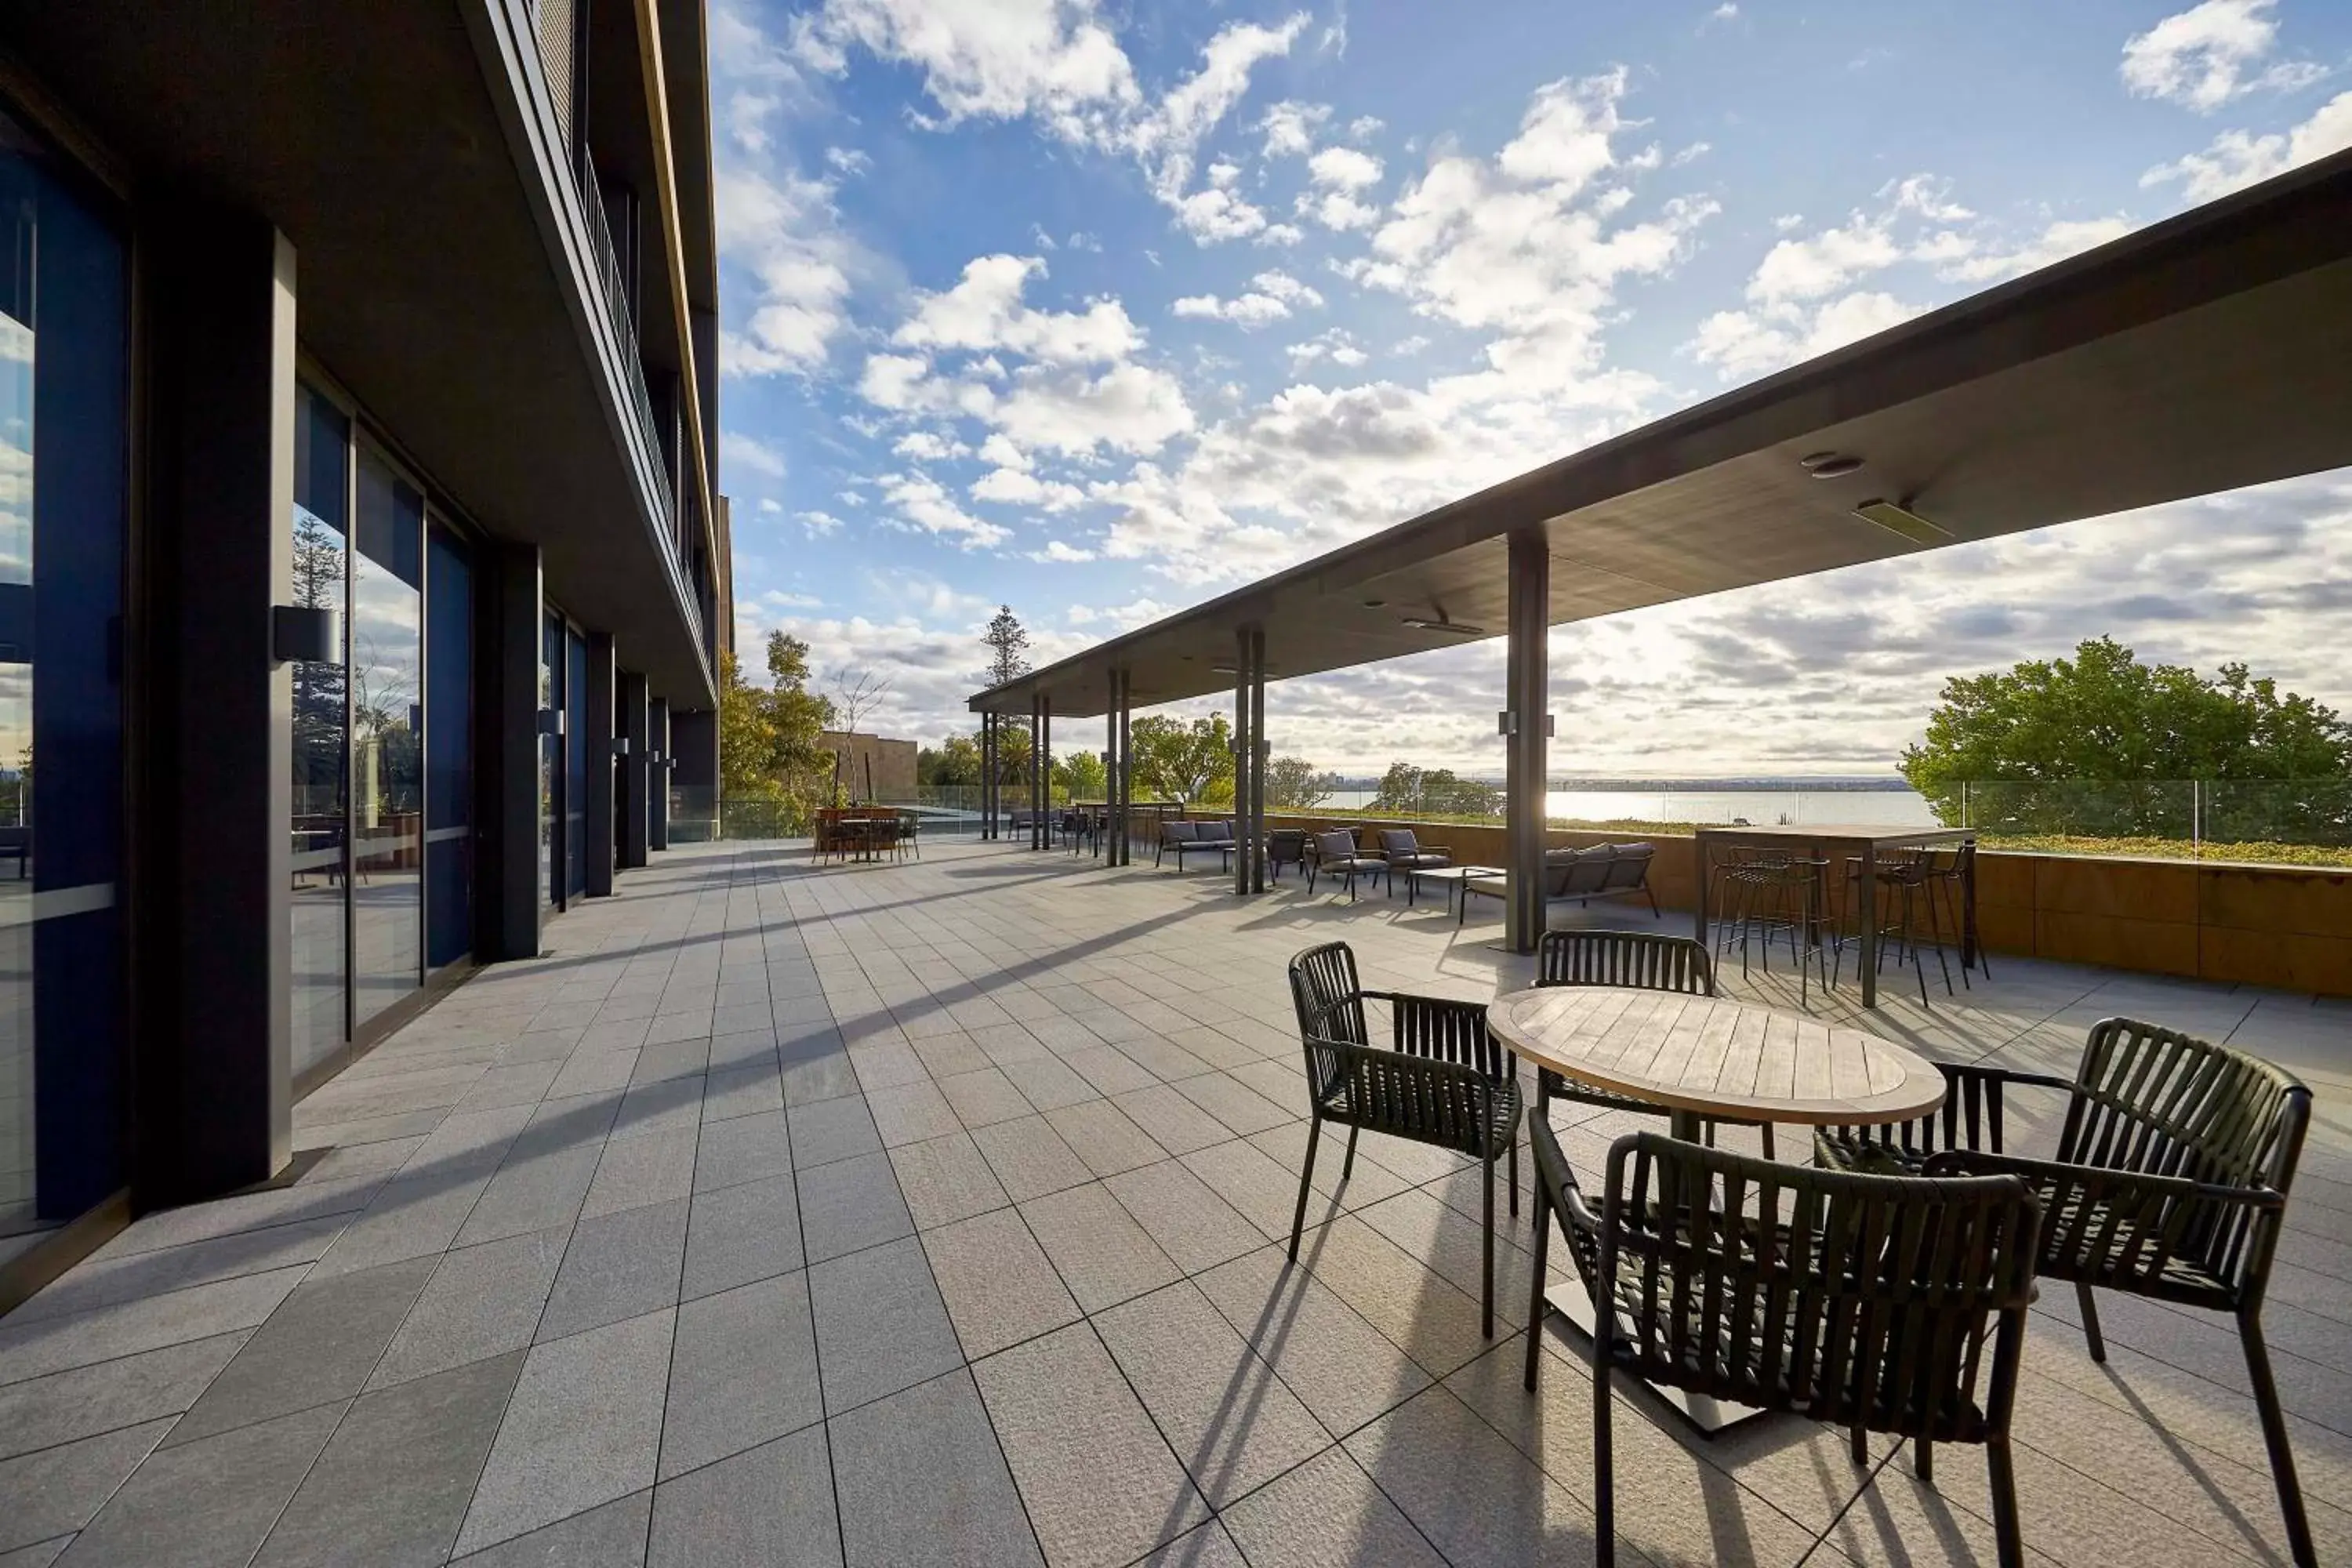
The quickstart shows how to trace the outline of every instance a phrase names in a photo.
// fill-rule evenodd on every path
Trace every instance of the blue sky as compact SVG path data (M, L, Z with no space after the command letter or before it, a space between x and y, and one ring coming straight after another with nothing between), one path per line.
M723 303L722 479L733 500L740 640L751 656L772 626L809 639L819 670L870 670L892 682L874 723L930 742L965 723L982 623L1001 601L1029 624L1041 661L2352 142L2352 8L2309 0L2205 0L2205 4L1539 4L1097 5L1089 0L715 0L711 16ZM2343 473L1555 631L1559 771L1879 772L1918 730L1942 677L2057 652L2102 631L2201 668L2237 658L2352 708L2339 650L2352 632L2352 474ZM1269 690L1273 742L1328 767L1495 766L1500 645L1450 649Z

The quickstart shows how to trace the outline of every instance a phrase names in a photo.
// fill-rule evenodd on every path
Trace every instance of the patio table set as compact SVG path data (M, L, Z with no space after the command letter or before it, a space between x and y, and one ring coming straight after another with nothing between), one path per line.
M1576 1328L1594 1373L1593 1456L1599 1563L1614 1563L1612 1385L1639 1390L1699 1440L1773 1412L1849 1429L1857 1467L1872 1432L1908 1438L1917 1476L1932 1485L1935 1447L1955 1442L1985 1448L1999 1563L2024 1563L2009 1430L2037 1280L2073 1284L2091 1358L2105 1361L2094 1288L2234 1316L2294 1563L2317 1561L2260 1317L2312 1103L2305 1085L2260 1058L2136 1018L2108 1018L2092 1026L2074 1078L1929 1060L1892 1041L1802 1014L1718 996L1708 947L1698 940L1643 932L1551 931L1541 939L1537 985L1485 1003L1365 990L1344 942L1305 950L1289 965L1312 1113L1289 1253L1296 1263L1323 1127L1347 1128L1343 1187L1364 1130L1444 1148L1479 1162L1485 1173L1483 1329L1492 1338L1495 1174L1506 1163L1510 1213L1519 1214L1518 1143L1529 1145L1536 1247L1523 1384L1536 1391L1549 1309ZM1599 1191L1581 1187L1549 1119L1553 1100L1662 1119L1665 1131L1628 1132L1612 1143ZM2029 1159L2004 1151L2004 1126L2036 1110L2062 1117L2053 1155ZM1773 1124L1811 1129L1809 1165L1773 1158ZM1763 1127L1763 1157L1714 1146L1718 1126ZM1546 1260L1555 1221L1569 1248L1570 1279L1547 1289ZM1367 1004L1387 1008L1391 1039L1375 1044ZM1535 1067L1535 1100L1526 1104L1521 1059Z

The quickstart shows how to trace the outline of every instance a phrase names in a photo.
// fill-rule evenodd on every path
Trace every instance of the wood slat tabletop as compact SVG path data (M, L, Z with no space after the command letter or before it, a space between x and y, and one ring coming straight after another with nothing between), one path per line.
M1865 1125L1910 1120L1942 1105L1946 1080L1931 1063L1896 1044L1864 1032L1752 1003L1622 987L1554 985L1509 994L1490 1004L1487 1021L1496 1037L1524 1058L1583 1082L1675 1110L1732 1119L1799 1124Z

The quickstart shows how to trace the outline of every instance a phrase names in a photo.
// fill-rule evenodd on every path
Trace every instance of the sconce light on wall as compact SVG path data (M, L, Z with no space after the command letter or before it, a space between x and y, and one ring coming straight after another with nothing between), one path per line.
M1497 734L1507 737L1519 732L1518 716L1516 710L1502 710L1497 713L1498 726ZM1544 733L1548 738L1556 735L1556 721L1554 715L1547 714L1544 719Z
M341 662L342 632L341 615L338 609L278 605L272 608L271 646L273 662Z
M538 720L538 731L542 737L562 737L566 733L565 720L565 711L559 707L539 710Z
M613 754L617 757L625 757L630 753L630 739L625 735L612 737L611 742Z

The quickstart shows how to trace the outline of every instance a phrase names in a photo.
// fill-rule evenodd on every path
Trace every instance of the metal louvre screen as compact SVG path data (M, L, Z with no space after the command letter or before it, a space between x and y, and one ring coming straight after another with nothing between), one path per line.
M575 0L536 0L533 8L540 51L552 104L568 146L573 139L575 84L574 60Z

